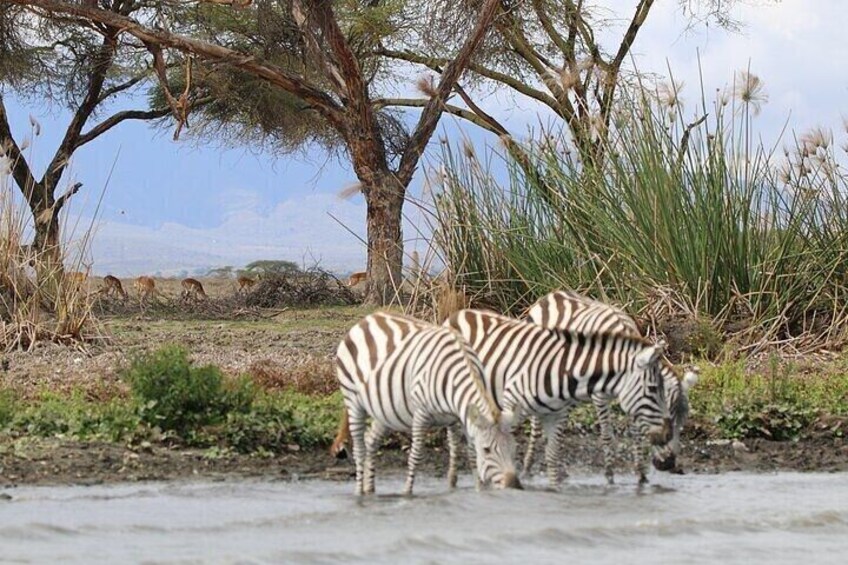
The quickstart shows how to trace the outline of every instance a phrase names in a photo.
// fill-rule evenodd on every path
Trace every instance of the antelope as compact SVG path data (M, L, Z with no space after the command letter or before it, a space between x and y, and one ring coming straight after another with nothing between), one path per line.
M124 289L121 282L118 278L111 275L106 275L103 280L103 285L100 292L106 296L121 295L125 301L128 297L127 293Z
M196 300L198 300L200 296L205 299L208 298L201 283L197 280L193 278L185 278L181 283L182 290L181 297L186 300L190 298Z
M367 281L367 272L356 272L351 275L348 280L347 287L353 287L363 282Z
M257 280L243 275L238 277L237 281L238 283L238 292L247 292L256 284Z
M151 296L156 292L155 287L155 282L153 278L148 276L140 276L134 280L134 288L138 293L140 302L144 302L147 298Z

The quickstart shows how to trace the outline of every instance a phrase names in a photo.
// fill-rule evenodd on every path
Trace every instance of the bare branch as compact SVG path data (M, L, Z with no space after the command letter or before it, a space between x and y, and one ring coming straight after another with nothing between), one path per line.
M4 153L7 158L11 160L12 176L22 191L31 191L35 185L36 181L27 162L15 140L12 134L7 115L2 93L0 93L0 153Z
M443 104L444 111L450 114L461 118L477 126L487 130L497 135L503 135L507 132L502 131L485 120L472 111L461 107L449 104ZM430 99L412 98L380 98L373 100L372 104L375 109L379 109L389 107L394 107L423 108L429 103Z
M504 73L492 70L475 63L470 63L467 68L474 73L507 86L526 96L534 99L548 106L558 113L559 103L552 97L546 93L530 86ZM442 67L448 63L447 59L442 59L424 56L407 51L398 51L386 49L379 49L376 54L396 59L423 65L437 72L441 72Z
M57 211L61 210L65 203L74 195L78 192L83 185L83 182L78 182L73 185L63 194L56 200L52 208Z
M145 73L134 77L124 82L107 89L104 89L98 101L98 105L110 97L132 88L147 78L147 74Z
M397 173L397 177L405 186L410 182L421 155L436 126L444 105L470 60L474 52L483 40L500 5L500 0L487 0L481 10L477 24L453 61L448 64L443 73L436 94L425 107L403 154Z
M158 109L146 111L136 110L131 110L119 112L102 121L87 132L79 136L76 144L75 149L80 147L88 143L124 121L131 120L149 120L161 118L171 113L171 109L167 107Z

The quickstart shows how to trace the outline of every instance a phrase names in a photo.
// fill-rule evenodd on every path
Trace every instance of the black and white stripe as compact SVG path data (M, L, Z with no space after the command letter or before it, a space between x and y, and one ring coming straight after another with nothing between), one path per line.
M483 482L510 487L519 487L514 468L514 440L510 432L511 415L500 410L486 391L479 359L455 331L396 314L376 313L366 317L352 328L338 346L336 358L337 373L348 416L356 469L357 494L365 494L374 492L374 475L373 458L382 436L389 430L412 432L406 492L411 494L416 466L420 461L425 431L435 427L461 428L475 448L478 476ZM451 457L450 484L456 484L457 433L451 433ZM372 419L366 438L365 428L367 416Z
M638 327L632 317L617 307L597 301L572 291L553 291L540 299L526 311L530 321L545 328L576 331L586 333L615 333L635 337L641 336ZM697 381L697 373L686 370L683 377L679 379L673 367L667 360L663 359L660 368L664 386L665 398L671 424L671 439L666 446L655 448L654 465L661 470L670 470L674 468L680 447L680 434L688 418L689 410L688 391ZM611 421L611 403L613 399L608 395L601 393L593 395L592 401L597 410L601 431L606 477L611 484L614 476L612 455L613 429ZM524 462L525 473L532 467L536 443L541 435L541 424L535 419L531 427L531 436ZM565 422L564 418L557 436L561 435Z
M654 445L667 443L669 426L659 362L664 346L651 344L639 337L613 333L586 333L546 329L534 324L479 310L462 310L446 320L445 325L456 329L475 351L483 365L486 385L500 408L513 412L518 416L537 416L550 438L564 414L578 402L587 402L600 393L615 398L633 419L635 429ZM559 441L550 441L546 449L546 460L549 464L549 477L553 485L558 484ZM644 441L639 449L647 454L648 446Z

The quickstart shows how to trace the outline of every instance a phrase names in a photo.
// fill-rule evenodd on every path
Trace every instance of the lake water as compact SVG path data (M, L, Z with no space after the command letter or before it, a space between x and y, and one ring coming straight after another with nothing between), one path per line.
M378 473L378 496L360 500L353 495L354 484L322 481L268 482L254 481L153 483L87 487L28 487L1 489L12 500L0 500L0 563L402 563L628 563L848 563L848 474L794 474L652 475L653 484L640 491L632 482L608 487L600 476L571 476L561 492L546 492L541 476L522 491L475 491L467 475L457 491L449 492L444 481L420 477L414 498L394 495L402 490L402 477L383 477Z

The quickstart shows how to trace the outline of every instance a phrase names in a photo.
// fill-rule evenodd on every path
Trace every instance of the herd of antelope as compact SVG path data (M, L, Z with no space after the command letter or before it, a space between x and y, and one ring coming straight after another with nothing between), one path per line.
M156 287L155 278L148 276L139 276L133 280L133 288L140 302L145 303L160 293ZM180 284L181 288L180 299L187 301L196 301L209 298L202 283L194 278L184 278ZM105 297L114 298L128 299L129 295L120 279L112 275L106 275L103 279L101 288L97 292ZM242 275L237 278L237 293L248 292L254 287L258 279ZM75 285L82 286L88 279L89 275L84 272L69 272L64 276Z
M184 300L195 301L209 298L201 282L194 278L186 278L181 281L181 289L180 298ZM112 275L106 275L103 279L101 287L98 292L105 297L128 299L129 295L123 286L121 280ZM155 279L149 276L140 276L133 280L133 287L140 302L144 303L157 294ZM254 278L244 275L237 277L237 293L245 293L250 291L257 283L261 275ZM347 278L347 287L355 287L367 281L367 272L355 272ZM89 276L86 272L75 271L66 273L66 277L76 285L81 286L86 282Z

